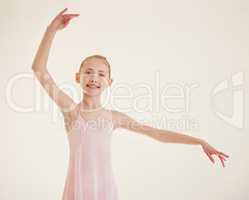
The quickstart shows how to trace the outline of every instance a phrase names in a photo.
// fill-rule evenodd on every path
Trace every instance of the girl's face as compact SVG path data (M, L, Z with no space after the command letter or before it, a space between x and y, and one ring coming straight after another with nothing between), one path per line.
M91 96L100 95L104 89L111 85L112 81L113 80L109 78L109 69L107 65L105 64L103 60L97 58L94 58L87 60L84 64L80 69L80 72L76 72L76 80L81 86L84 92Z

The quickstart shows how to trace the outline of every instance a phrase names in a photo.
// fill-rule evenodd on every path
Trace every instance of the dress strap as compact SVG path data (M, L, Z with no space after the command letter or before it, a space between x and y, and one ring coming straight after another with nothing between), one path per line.
M110 115L110 119L109 119L113 130L115 127L114 126L113 117L113 113L111 109L108 109L108 111Z
M79 117L84 119L80 113L80 103L78 103L77 108L77 118L79 118Z

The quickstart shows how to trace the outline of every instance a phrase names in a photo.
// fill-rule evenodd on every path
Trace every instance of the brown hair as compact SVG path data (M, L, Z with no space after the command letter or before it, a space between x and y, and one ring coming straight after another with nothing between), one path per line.
M101 59L103 62L104 60L105 65L108 67L109 73L109 79L111 76L111 68L109 63L106 57L98 54L94 54L96 55L92 55L85 58L82 62L80 66L80 71L86 61L94 58Z

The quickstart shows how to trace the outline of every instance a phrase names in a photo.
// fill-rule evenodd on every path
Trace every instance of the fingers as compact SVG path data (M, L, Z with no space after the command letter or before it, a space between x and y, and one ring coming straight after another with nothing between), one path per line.
M229 156L222 152L218 151L217 150L213 148L214 149L204 149L204 151L209 158L213 163L215 163L214 158L213 160L212 154L214 154L218 156L221 162L223 167L225 167L225 164L226 158L229 158Z
M222 156L227 156L227 155L221 152L217 152L219 151L215 152L215 153L219 158L221 162L223 167L225 167L225 165L224 161L226 161L226 159Z
M212 157L208 152L204 151L207 156L208 156L212 163L215 163L213 158Z
M228 159L229 156L221 152L217 152L218 156L220 159L222 163L223 167L225 167L224 161L226 161L226 160L223 156L227 157Z
M57 16L60 16L61 15L69 9L67 8L64 9L60 12L59 13Z
M67 17L69 18L65 18L63 21L64 26L66 27L69 23L70 21L73 17Z
M79 14L66 14L68 15L64 15L63 18L64 23L68 22L69 21L73 18L79 16Z
M81 14L67 14L64 16L72 17L76 17L80 15Z
M220 154L228 158L230 157L222 152L217 152Z
M70 20L67 20L66 22L65 20L64 27L68 27L66 26L68 25Z
M80 15L78 14L67 14L63 16L66 20L69 19L70 20L75 17L78 17Z
M70 17L70 18L79 16L81 14L65 14L64 17ZM68 9L69 8L66 8L64 9L60 12L59 13L57 16L60 16L64 14Z
M219 158L221 162L223 167L225 167L224 160L223 161L224 158L222 156L218 155Z

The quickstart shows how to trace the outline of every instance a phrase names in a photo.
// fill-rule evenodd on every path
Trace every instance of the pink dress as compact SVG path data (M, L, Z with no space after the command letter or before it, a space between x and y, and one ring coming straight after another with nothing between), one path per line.
M79 107L77 106L78 113L77 118L73 124L72 129L68 133L69 148L70 152L69 157L69 162L62 200L118 200L118 191L113 172L111 162L111 140L113 129L112 117L109 119L105 119L98 117L97 120L88 120L84 119L79 111Z

